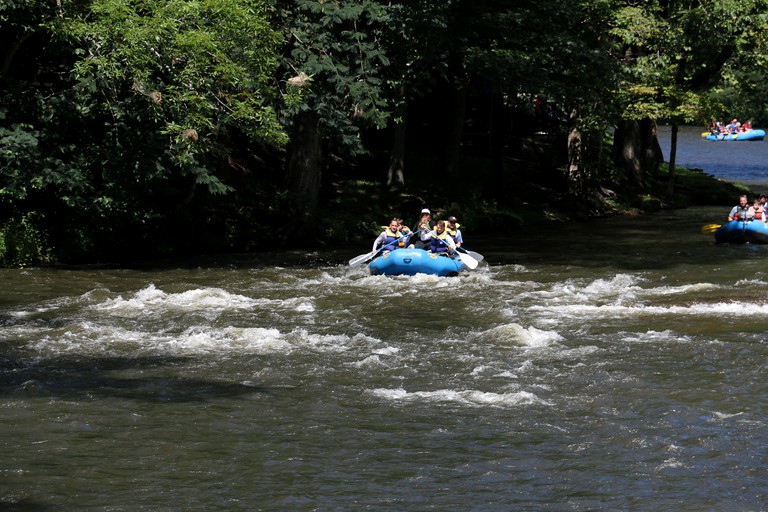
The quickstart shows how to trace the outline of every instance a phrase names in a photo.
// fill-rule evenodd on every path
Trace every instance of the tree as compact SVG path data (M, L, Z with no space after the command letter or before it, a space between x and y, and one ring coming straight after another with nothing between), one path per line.
M387 6L371 0L358 1L318 2L311 0L297 0L290 2L278 2L277 21L284 33L285 43L283 50L282 77L287 88L298 87L303 88L303 99L285 109L283 117L291 137L287 158L287 179L290 223L283 233L288 244L298 242L318 224L317 211L324 155L330 150L342 155L355 155L364 152L359 136L359 126L369 124L383 127L389 114L381 78L382 68L390 63L380 44L381 34L388 20Z
M79 81L96 89L112 104L142 98L143 102L125 109L141 108L167 139L166 145L181 172L193 176L195 183L205 185L215 194L229 190L200 160L217 150L216 143L234 126L254 139L277 145L286 144L287 137L278 121L275 109L277 99L272 79L276 64L276 49L281 37L269 26L267 4L264 0L223 0L146 2L142 0L95 0L88 16L63 22L62 36L73 36L86 47L86 53L75 68ZM117 109L113 105L110 115Z
M617 42L615 52L624 69L622 84L618 97L622 105L625 122L664 119L672 123L673 142L677 125L696 121L705 123L714 113L716 102L712 101L710 92L722 78L723 69L734 65L761 43L761 34L765 27L764 13L767 6L763 0L729 0L715 3L698 0L657 0L639 4L635 2L619 3L615 11L614 29L610 32ZM647 148L642 151L616 151L617 163L624 165L638 186L645 180L645 169L653 168L659 157L649 140L655 138L655 133L626 129L616 141L625 148ZM674 184L675 145L673 143L669 163L668 196L672 196ZM655 123L646 123L647 130L655 130Z
M405 187L405 165L407 121L408 108L412 102L429 94L435 87L437 80L445 80L446 60L446 48L450 39L447 29L447 14L451 3L443 0L426 0L418 2L393 2L390 7L390 21L384 33L383 43L390 63L386 70L387 86L392 97L393 111L390 121L393 126L393 133L389 164L386 181L387 186L398 188Z
M146 2L142 0L97 0L79 3L65 2L55 14L37 17L41 36L32 51L42 69L30 78L9 65L8 86L4 95L6 123L0 132L6 150L0 156L2 175L0 194L19 216L25 211L37 211L59 252L80 244L82 250L94 251L94 245L121 247L166 239L160 232L170 217L185 218L182 212L198 193L222 194L232 190L217 174L233 134L244 133L248 139L277 146L286 144L287 136L277 117L275 106L280 101L273 81L280 35L269 27L267 2L260 0L223 0ZM192 218L179 225L194 233ZM31 16L39 7L29 4L26 12ZM57 239L55 233L68 234Z

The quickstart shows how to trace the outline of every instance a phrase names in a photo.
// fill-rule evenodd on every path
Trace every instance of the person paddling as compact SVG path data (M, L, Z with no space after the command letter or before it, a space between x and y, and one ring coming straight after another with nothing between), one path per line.
M459 224L455 216L449 216L446 223L446 231L453 239L455 243L457 248L461 247L463 243L463 239Z
M406 246L409 237L400 230L400 222L395 217L390 222L389 226L385 227L373 243L372 253L376 253L380 245L387 251L392 251Z
M456 249L456 245L452 237L446 232L446 222L441 220L437 222L435 229L436 230L430 233L431 238L432 236L431 243L430 252L446 256L451 255Z
M430 245L430 239L429 230L434 228L435 224L431 217L431 213L429 209L425 208L421 210L420 218L416 223L414 229L421 230L420 238L411 242L410 248L414 248L427 250Z

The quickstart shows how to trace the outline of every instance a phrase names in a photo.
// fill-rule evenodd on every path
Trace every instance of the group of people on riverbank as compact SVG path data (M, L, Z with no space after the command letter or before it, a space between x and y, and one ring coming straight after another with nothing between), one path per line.
M747 195L743 195L739 196L739 204L733 207L729 213L728 217L728 221L739 220L761 220L768 223L768 215L765 213L768 212L768 196L761 194L758 198L753 200L750 205Z
M413 229L404 224L403 219L393 218L388 225L383 227L382 231L373 243L372 254L382 249L392 251L402 248L410 248L421 249L441 255L450 256L464 243L459 224L455 216L450 216L445 220L433 221L430 209L425 208L421 210L420 216Z
M745 121L744 123L740 123L736 117L730 123L726 124L713 119L710 124L710 132L714 135L728 135L749 132L752 128L751 121Z

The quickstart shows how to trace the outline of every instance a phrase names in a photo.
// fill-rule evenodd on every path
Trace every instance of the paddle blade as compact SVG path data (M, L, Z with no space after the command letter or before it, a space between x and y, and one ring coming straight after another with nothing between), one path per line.
M708 224L701 227L701 232L704 234L709 234L713 233L722 226L718 224Z
M369 253L362 254L353 258L349 261L349 266L352 267L356 267L365 262L371 258L372 258L373 254L369 252Z
M482 254L472 251L467 250L462 247L459 247L458 250L459 252L464 253L469 255L475 259L479 262L481 262L484 260L484 256Z
M467 251L467 254L471 256L477 260L478 262L482 262L484 260L484 256L482 254L472 251Z
M463 253L458 251L458 255L463 264L470 269L475 269L478 265L478 261L474 258L468 254Z

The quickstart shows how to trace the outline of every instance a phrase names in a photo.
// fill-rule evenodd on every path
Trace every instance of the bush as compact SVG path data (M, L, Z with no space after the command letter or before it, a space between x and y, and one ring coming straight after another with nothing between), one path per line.
M9 267L21 267L43 263L49 261L48 245L45 234L38 229L35 222L35 214L27 214L20 218L11 219L0 227L0 266Z

